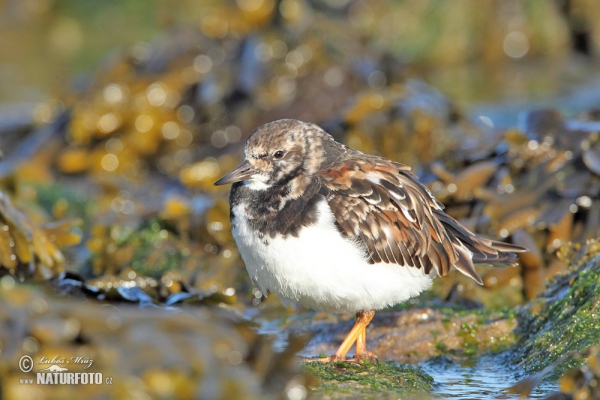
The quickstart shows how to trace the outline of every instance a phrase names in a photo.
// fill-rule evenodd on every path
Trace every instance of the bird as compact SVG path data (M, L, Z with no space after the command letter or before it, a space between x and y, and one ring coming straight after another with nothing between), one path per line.
M332 356L314 359L325 362L378 362L378 357L366 347L366 329L377 311L403 302L428 289L435 277L447 275L453 267L482 286L483 282L474 265L513 266L517 264L516 252L527 251L522 247L477 236L456 220L444 212L444 207L418 179L409 166L374 155L366 154L340 143L316 124L292 119L281 119L258 127L246 138L244 162L213 184L218 185L232 184L230 195L230 215L232 234L253 284L265 294L274 293L286 305L300 304L309 309L338 314L356 313L355 325ZM355 342L355 357L346 357Z

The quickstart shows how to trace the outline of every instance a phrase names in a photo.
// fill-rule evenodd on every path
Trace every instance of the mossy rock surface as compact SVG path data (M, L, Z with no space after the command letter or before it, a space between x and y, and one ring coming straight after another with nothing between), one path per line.
M575 355L595 344L600 343L600 243L593 241L585 245L572 247L565 250L568 255L571 266L567 272L555 278L543 294L523 307L518 317L519 327L517 333L520 337L514 349L513 361L529 372L539 371L556 363L550 376L556 379L569 369L579 367L584 359Z
M334 363L306 362L303 369L319 378L320 384L311 392L316 399L340 399L367 398L390 399L405 398L414 399L430 398L435 386L433 378L418 366L404 365L391 362L380 362L376 364L369 363L359 364L344 362Z

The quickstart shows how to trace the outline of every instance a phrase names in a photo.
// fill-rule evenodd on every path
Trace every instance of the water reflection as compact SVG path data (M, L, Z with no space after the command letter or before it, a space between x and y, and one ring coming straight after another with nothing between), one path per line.
M421 364L425 371L432 376L437 384L434 394L435 398L444 398L460 400L482 399L519 399L519 394L509 394L505 388L518 381L518 374L510 368L506 367L506 357L499 355L497 356L486 356L468 361L462 364L453 362L445 358L441 358ZM557 390L558 386L556 383L544 382L533 391L531 399L541 399L551 392Z

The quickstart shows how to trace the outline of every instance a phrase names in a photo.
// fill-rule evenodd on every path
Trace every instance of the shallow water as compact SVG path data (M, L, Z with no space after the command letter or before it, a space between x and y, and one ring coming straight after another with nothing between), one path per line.
M455 399L459 400L476 399L519 399L519 395L508 393L506 389L527 376L523 371L509 367L508 353L464 359L454 361L445 357L441 357L417 364L428 374L434 378L436 388L432 394L434 399ZM246 317L259 324L257 329L259 333L274 335L276 339L274 345L275 349L281 351L286 348L289 332L305 330L313 322L314 312L307 311L276 318L277 312L262 313L256 309L246 311ZM557 383L549 382L541 382L531 394L530 399L541 399L558 389ZM301 356L309 357L314 355L300 352Z
M520 395L507 393L506 388L518 382L522 377L506 366L502 355L496 356L486 356L475 359L466 364L461 365L445 359L427 362L420 364L427 373L432 376L438 385L433 394L435 398L468 399L518 399ZM540 399L558 389L557 384L542 382L532 393L530 399Z

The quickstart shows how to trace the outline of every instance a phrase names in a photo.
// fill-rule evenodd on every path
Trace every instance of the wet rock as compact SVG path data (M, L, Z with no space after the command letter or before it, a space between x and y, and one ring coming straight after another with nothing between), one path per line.
M580 354L583 357L587 357L586 363L580 367L568 371L560 380L560 393L551 395L547 399L562 395L564 398L576 400L583 399L596 399L600 398L600 388L598 384L600 379L600 347L594 346Z
M598 381L600 378L600 349L597 344L584 350L568 352L551 364L547 366L540 371L519 381L507 390L511 393L519 394L520 398L525 398L529 397L533 390L559 365L568 360L573 360L581 365L566 372L559 380L559 390L552 393L544 398L546 400L575 400L596 399L600 398L600 393L598 387Z
M600 284L600 245L598 241L592 240L580 245L571 244L560 249L559 254L569 264L569 268L556 276L542 294L533 301L524 306L518 316L519 326L517 333L519 337L513 357L513 362L521 366L528 372L537 372L552 365L550 376L558 377L567 369L581 366L581 360L567 355L585 350L590 346L597 344L600 339L600 318L597 310L599 302Z
M383 311L377 313L367 330L367 341L368 349L376 354L380 359L406 363L418 363L439 355L451 355L459 357L471 356L491 351L498 351L513 344L515 339L513 333L517 322L508 315L481 310L470 312L464 311L460 312L447 309L418 308L404 311ZM315 334L302 353L308 356L315 356L321 354L332 355L353 325L352 320L341 323L323 322L314 323L309 329Z
M311 398L327 400L372 397L383 399L423 399L432 398L429 394L435 385L433 379L420 368L413 366L399 365L394 363L382 362L375 364L352 364L343 362L331 364L316 363L304 363L304 370L318 377L320 381L319 386L311 392Z

